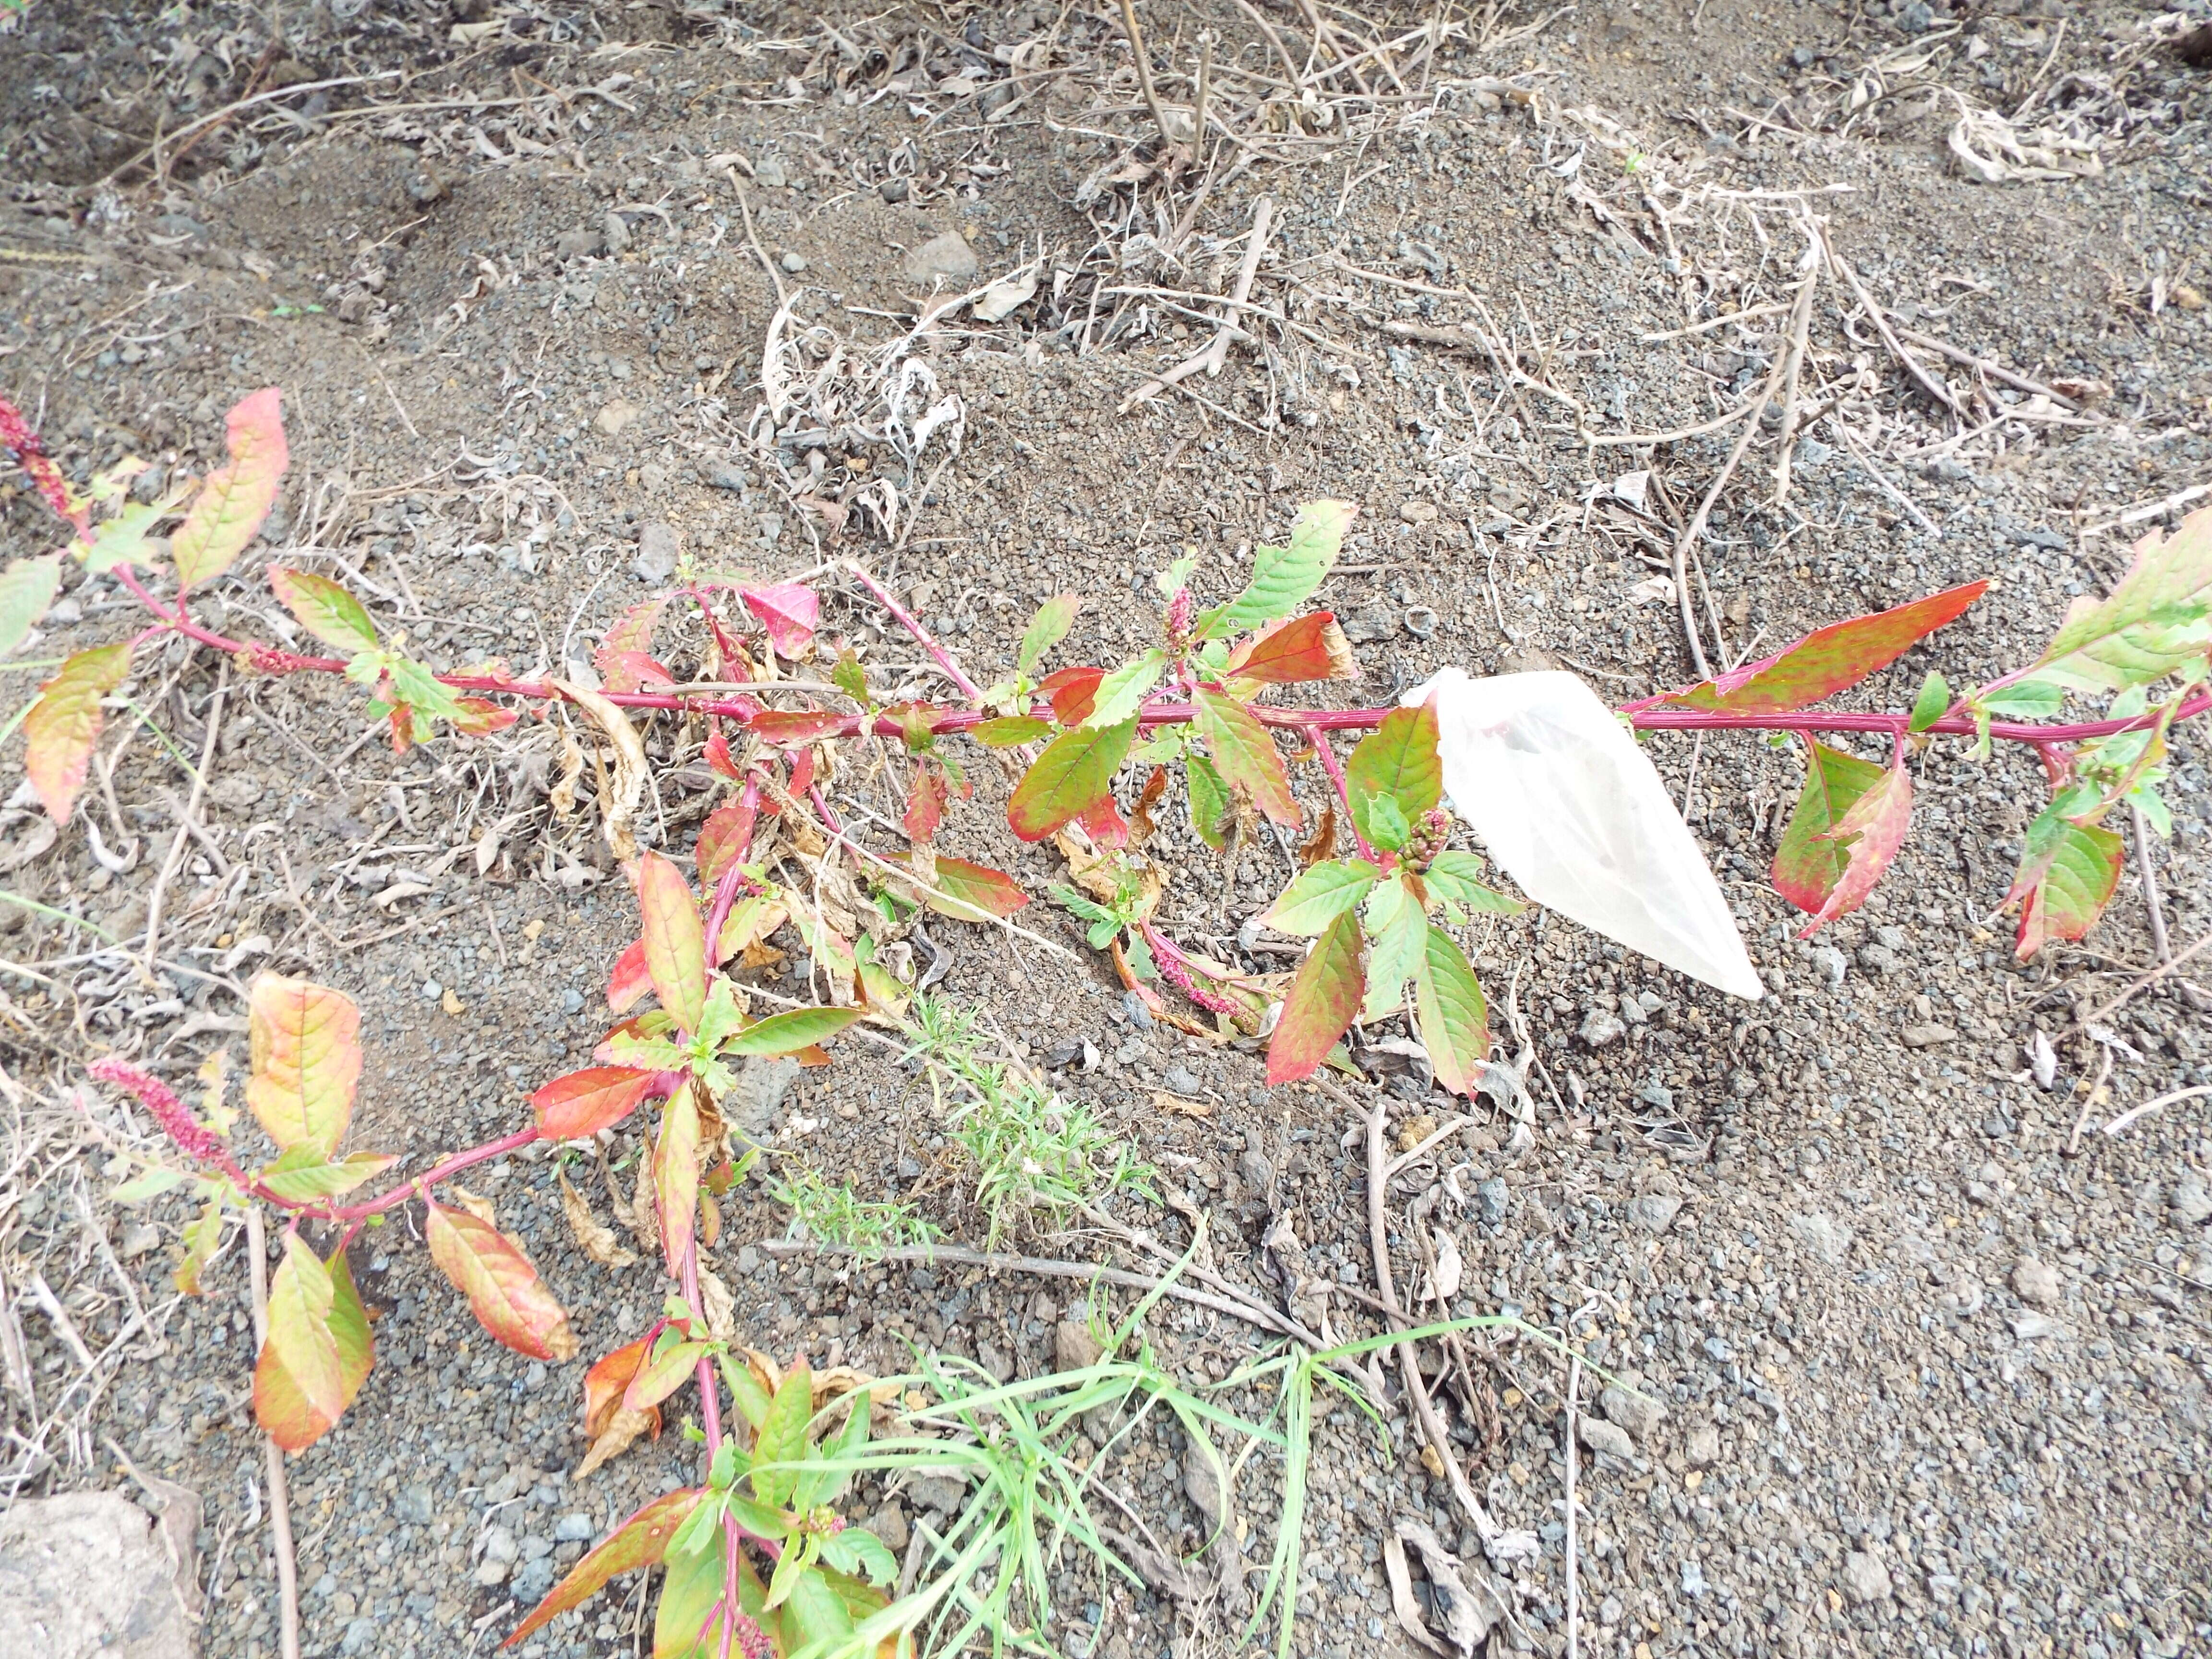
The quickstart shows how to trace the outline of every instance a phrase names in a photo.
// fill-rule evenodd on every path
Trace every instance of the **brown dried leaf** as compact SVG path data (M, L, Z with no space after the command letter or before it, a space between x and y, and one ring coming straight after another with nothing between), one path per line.
M734 1301L731 1291L714 1271L702 1267L699 1275L700 1296L700 1315L710 1340L727 1342L734 1336Z
M702 1191L701 1194L701 1216L700 1236L702 1243L708 1248L712 1248L719 1238L721 1229L721 1222L718 1206L712 1194Z
M576 1470L574 1477L580 1480L625 1450L642 1435L658 1425L659 1415L657 1408L635 1411L617 1407Z
M573 817L575 812L577 788L585 764L584 752L573 731L564 720L561 726L562 753L562 775L549 793L549 799L557 817L564 820Z
M649 1160L641 1158L639 1163L635 1191L625 1218L634 1236L648 1252L657 1250L661 1245L656 1200Z
M637 1260L635 1254L620 1244L613 1230L598 1221L586 1199L572 1184L563 1169L557 1175L563 1212L580 1248L592 1261L608 1267L624 1267L634 1265Z
M603 780L600 794L604 834L617 860L626 861L636 856L635 817L648 776L648 763L639 733L621 708L596 690L556 678L549 683L591 716L607 738L614 753L612 778Z
M1156 1106L1170 1113L1197 1118L1207 1117L1212 1115L1213 1109L1209 1103L1183 1098L1166 1091L1156 1090L1152 1094Z
M1334 803L1331 800L1324 803L1323 811L1310 836L1299 846L1298 854L1301 871L1310 869L1316 864L1334 856L1337 835L1337 823Z
M496 1231L498 1225L493 1200L454 1184L447 1189L460 1207Z

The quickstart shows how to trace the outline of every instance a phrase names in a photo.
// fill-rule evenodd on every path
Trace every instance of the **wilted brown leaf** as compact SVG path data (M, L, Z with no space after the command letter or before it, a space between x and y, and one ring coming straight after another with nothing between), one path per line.
M594 1262L608 1267L624 1267L634 1265L637 1260L635 1254L620 1244L613 1230L598 1221L585 1197L575 1188L562 1169L557 1175L563 1212L580 1248Z
M498 1225L494 1202L491 1199L471 1192L454 1183L447 1189L459 1206L482 1221L487 1225L496 1229Z
M617 1407L611 1413L604 1430L596 1439L575 1472L574 1479L585 1478L629 1448L641 1436L658 1426L659 1414L657 1407L635 1412Z

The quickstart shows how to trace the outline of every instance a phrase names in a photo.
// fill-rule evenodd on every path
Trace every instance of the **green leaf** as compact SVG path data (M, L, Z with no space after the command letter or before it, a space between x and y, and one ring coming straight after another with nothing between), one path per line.
M1363 984L1358 916L1348 910L1330 924L1294 975L1268 1049L1267 1081L1270 1086L1310 1076L1327 1057L1359 1011Z
M88 573L104 574L119 566L146 567L152 563L155 551L150 541L152 527L167 510L162 503L133 502L99 526L90 544L79 550Z
M1460 946L1443 929L1429 924L1421 957L1414 964L1414 1012L1423 1045L1427 1048L1437 1079L1451 1092L1468 1097L1483 1074L1490 1042L1485 997L1474 971Z
M772 1571L764 1605L771 1609L780 1607L790 1595L802 1577L811 1577L814 1554L811 1538L788 1540Z
M698 1507L704 1494L698 1489L684 1489L659 1497L633 1513L610 1535L586 1553L507 1638L507 1647L520 1642L560 1613L582 1604L616 1575L660 1563L677 1533Z
M1328 925L1365 897L1380 876L1379 869L1362 859L1319 862L1294 879L1262 918L1263 924L1281 933L1317 937Z
M200 1276L221 1244L222 1234L222 1198L219 1189L211 1192L201 1213L184 1227L181 1240L184 1252L173 1279L180 1295L201 1294Z
M1079 601L1074 594L1060 593L1045 600L1033 616L1022 637L1018 652L1017 671L1024 679L1031 675L1044 656L1068 634L1078 614Z
M1018 837L1029 842L1042 839L1111 798L1112 781L1135 735L1138 721L1130 720L1119 726L1097 729L1087 726L1066 731L1048 745L1017 785L1006 807L1009 824Z
M54 823L65 825L88 773L91 753L98 740L102 721L100 701L120 684L129 672L131 646L128 639L71 653L52 678L46 681L21 722L26 737L25 771Z
M1161 678L1168 662L1164 651L1153 647L1106 675L1097 685L1091 710L1082 723L1083 727L1093 730L1113 727L1131 720L1139 712L1146 696Z
M693 1378L698 1361L710 1353L710 1345L703 1341L681 1340L670 1343L638 1370L625 1389L622 1403L624 1409L641 1412L661 1403Z
M679 867L659 854L647 852L641 857L637 877L646 964L655 993L662 1006L686 1033L696 1033L702 1022L707 994L703 924L691 888Z
M14 560L0 577L0 658L15 651L49 608L58 588L62 553Z
M2017 955L2022 961L2033 957L2051 939L2076 940L2085 936L2113 896L2124 860L2124 844L2118 835L2100 827L2079 823L2062 814L2063 799L2051 805L2030 826L2024 838L2021 861L2004 903L2022 905L2016 944Z
M1370 939L1364 1017L1370 1020L1381 1018L1401 1004L1405 981L1413 975L1422 961L1428 926L1422 905L1401 878L1378 884L1364 910L1365 927Z
M1362 826L1368 842L1383 852L1395 852L1402 848L1412 836L1412 828L1395 800L1388 795L1355 796L1355 802L1364 821Z
M812 1046L836 1034L861 1017L863 1011L857 1008L811 1007L788 1011L767 1017L745 1029L729 1042L722 1052L734 1055L773 1055L787 1054Z
M1815 630L1776 656L1746 665L1662 699L1663 706L1697 708L1741 714L1775 714L1802 709L1888 666L1919 640L1954 619L1987 590L1987 581L1974 581L1873 615L1854 618Z
M866 672L856 654L848 647L841 651L830 676L831 684L865 708L872 708Z
M125 1204L135 1204L145 1201L170 1190L191 1179L186 1173L158 1164L149 1166L117 1187L110 1195L115 1202Z
M715 1659L714 1648L704 1641L708 1622L721 1600L724 1589L725 1557L720 1537L710 1534L701 1548L679 1552L671 1547L665 1556L665 1571L655 1616L652 1652L654 1659Z
M1807 779L1772 862L1771 880L1776 890L1790 903L1808 915L1820 912L1849 863L1845 851L1830 836L1836 825L1868 790L1881 782L1885 768L1809 738Z
M1242 788L1255 805L1273 823L1293 827L1301 823L1301 811L1291 793L1283 760L1270 734L1249 706L1223 692L1202 687L1194 695L1194 724L1198 735L1206 742L1220 777L1232 790Z
M2028 719L2049 719L2063 711L2066 688L2048 680L2031 678L1973 696L1973 706L1984 714Z
M427 665L407 657L394 654L387 659L386 670L399 699L417 714L426 718L455 721L464 714L458 695L441 683Z
M1807 937L1830 921L1859 908L1893 860L1909 830L1912 795L1911 773L1902 763L1891 766L1838 817L1822 838L1844 849L1844 865L1832 890L1799 937Z
M2154 530L2136 545L2134 562L2118 586L2101 602L2085 596L2075 602L2067 620L2036 665L2039 675L2074 689L2118 689L2153 682L2204 654L2212 644L2212 507L2191 512L2169 538Z
M833 1567L878 1585L888 1585L898 1576L898 1559L879 1538L864 1528L850 1527L823 1540L820 1550L820 1559Z
M330 646L349 653L376 650L379 640L374 623L362 604L339 583L321 575L283 566L270 566L267 574L272 590L302 627Z
M1437 854L1422 878L1428 889L1440 898L1461 904L1474 911L1510 915L1520 914L1527 907L1478 879L1484 870L1483 861L1474 854L1448 849Z
M1417 708L1395 708L1378 727L1354 749L1345 768L1355 824L1361 835L1374 842L1371 802L1383 797L1394 801L1407 826L1437 805L1442 797L1442 769L1438 750L1438 720L1432 701ZM1403 845L1404 835L1400 834L1396 844Z
M1911 708L1910 730L1914 732L1924 732L1944 714L1952 703L1952 696L1947 680L1939 672L1930 670L1925 678Z
M795 1489L799 1465L805 1460L808 1448L807 1428L812 1414L811 1370L801 1366L784 1376L758 1429L753 1452L755 1465L750 1479L755 1495L764 1502L780 1506L788 1503ZM790 1468L767 1468L772 1464L788 1464Z
M1194 753L1184 759L1188 811L1192 829L1204 844L1218 853L1226 846L1234 808L1233 796L1220 774L1209 759Z
M799 1574L786 1602L787 1632L793 1637L793 1651L818 1644L830 1644L851 1635L854 1622L847 1602L817 1571Z
M725 1352L718 1356L720 1371L739 1413L750 1427L757 1431L767 1414L772 1397L744 1362Z
M982 720L968 733L988 748L1012 748L1047 738L1054 729L1051 722L1042 719L1027 716L1007 716Z
M1288 548L1260 545L1255 549L1255 573L1251 582L1237 598L1203 614L1195 633L1201 641L1223 638L1290 615L1315 592L1335 562L1345 533L1357 509L1352 503L1326 499L1302 507L1294 522Z
M310 1141L289 1147L275 1162L259 1172L258 1182L274 1195L294 1203L304 1203L350 1191L371 1179L398 1161L394 1156L358 1152L335 1161L326 1158L320 1146Z
M274 387L250 393L230 410L227 421L229 461L209 475L173 537L171 552L181 590L186 590L222 572L253 538L276 501L279 479L289 464L289 453L281 418L281 393Z

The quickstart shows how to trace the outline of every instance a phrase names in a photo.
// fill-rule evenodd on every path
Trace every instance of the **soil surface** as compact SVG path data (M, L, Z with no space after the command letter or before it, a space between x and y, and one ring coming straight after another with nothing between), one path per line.
M604 633L679 556L778 579L810 573L880 687L944 697L943 675L832 561L856 556L909 605L979 683L1009 670L1030 609L1069 590L1085 608L1057 661L1112 664L1158 637L1153 572L1187 553L1211 602L1302 501L1359 504L1344 566L1317 596L1346 622L1362 678L1338 703L1385 702L1438 668L1572 667L1610 701L1697 678L1682 616L1717 661L1960 582L1992 587L1966 617L1850 696L1899 708L1937 666L1964 687L2027 662L2212 471L2212 117L2202 0L2186 9L1678 2L1375 17L1322 8L1355 64L1322 76L1306 10L1144 7L1158 93L1185 133L1200 28L1212 29L1212 169L1163 176L1118 14L328 0L271 8L99 8L37 0L0 37L0 378L66 465L206 469L225 410L278 386L294 457L263 541L200 601L211 626L292 637L263 567L283 561L343 579L441 670L503 657L517 669L591 676ZM2212 781L2200 735L2176 732L2171 835L2132 862L2103 924L2029 965L1996 911L2044 798L2036 757L1936 744L1920 764L1915 828L1897 868L1859 912L1810 939L1765 881L1802 750L1748 734L1647 744L1710 856L1771 995L1735 1001L1538 910L1468 934L1504 1057L1531 1043L1534 1135L1478 1096L1470 1122L1390 1183L1401 1294L1424 1284L1423 1243L1449 1235L1463 1266L1454 1314L1516 1313L1643 1392L1583 1372L1574 1492L1582 1652L2176 1655L2212 1650L2212 1131L2201 1097L2102 1132L2130 1105L2212 1080L2212 1003L2184 969L2128 1001L2094 1036L2079 1018L2212 927ZM218 678L213 653L142 650L90 787L50 846L27 787L8 798L0 955L10 1145L0 1181L6 1492L129 1486L125 1467L195 1489L215 1658L276 1652L243 1238L210 1274L208 1294L170 1285L183 1200L108 1200L154 1126L85 1080L91 1059L123 1051L181 1086L216 1051L246 1062L243 984L257 970L316 976L359 999L368 1048L351 1146L441 1153L520 1127L543 1080L582 1063L607 1026L608 966L638 929L634 901L584 805L567 817L564 729L533 714L500 735L393 756L336 677ZM595 1266L577 1248L543 1146L471 1173L569 1311L582 1352L551 1367L496 1346L462 1310L398 1212L354 1249L378 1366L343 1421L289 1462L307 1653L428 1656L482 1651L616 1518L698 1475L674 1431L579 1480L580 1376L642 1330L665 1291L653 1256ZM1180 1254L1203 1215L1216 1269L1341 1340L1382 1330L1373 1297L1362 1120L1322 1091L1265 1088L1254 1046L1166 1028L1048 901L1022 913L1060 953L1003 930L931 922L917 964L1152 1169L1115 1213ZM1529 1339L1478 1334L1467 1378L1437 1376L1474 1491L1541 1553L1492 1565L1444 1480L1425 1469L1395 1371L1373 1368L1385 1425L1322 1403L1294 1651L1416 1651L1394 1612L1382 1543L1395 1522L1425 1522L1512 1609L1490 1650L1568 1651L1566 1365ZM909 1344L973 1358L996 1376L1047 1371L1085 1293L1066 1279L770 1256L789 1213L752 1179L724 1207L713 1261L744 1340L785 1359L905 1369ZM903 1200L963 1243L987 1242L943 1103L894 1054L856 1038L797 1074L758 1065L743 1080L750 1121L786 1168ZM1254 1457L1235 1486L1246 1585L1210 1569L1140 1592L1069 1559L1049 1629L1056 1648L1110 1659L1231 1652L1273 1543L1280 1465ZM1256 971L1288 967L1293 944L1247 926L1294 871L1297 848L1262 835L1224 861L1170 803L1149 851L1167 877L1160 924ZM1042 895L1067 878L1006 830L1013 774L969 749L944 844ZM1790 355L1799 284L1814 281L1794 425L1771 410L1698 541L1689 605L1669 570L1741 423L1705 432ZM687 855L718 798L696 722L648 732L657 766L642 838ZM1174 1434L1141 1437L1109 1477L1158 1538L1194 1556L1206 1541ZM1185 1305L1149 1328L1161 1361L1196 1386L1274 1340ZM1390 1145L1414 1146L1455 1105L1403 1052L1363 1048L1362 1103L1386 1100ZM112 582L70 567L69 592L23 659L125 637L143 614ZM641 1587L624 1581L520 1650L527 1656L635 1651ZM888 852L900 779L854 757L825 796ZM1212 337L1262 215L1267 235L1218 373L1133 400ZM1158 1261L1039 1217L1007 1243L1041 1255L1158 1271ZM951 1493L867 1492L856 1512L896 1542ZM35 495L0 514L13 558L55 544ZM157 966L141 970L155 876L173 861ZM800 948L749 976L806 995ZM975 309L927 315L934 295L1004 278ZM679 681L702 647L671 620L659 637ZM1877 301L1932 384L1915 381L1875 324ZM626 1200L637 1141L606 1148Z

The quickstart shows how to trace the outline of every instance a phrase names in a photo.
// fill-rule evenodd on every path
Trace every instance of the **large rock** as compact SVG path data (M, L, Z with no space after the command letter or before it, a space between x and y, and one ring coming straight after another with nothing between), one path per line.
M980 262L975 252L957 232L948 231L909 251L902 270L908 282L926 286L940 278L951 286L964 286L973 283L980 274Z
M187 1659L197 1651L195 1623L189 1611L198 1601L191 1546L199 1504L193 1495L179 1487L170 1501L174 1522L157 1528L143 1510L118 1492L82 1492L17 1502L0 1516L0 1655L56 1659Z

